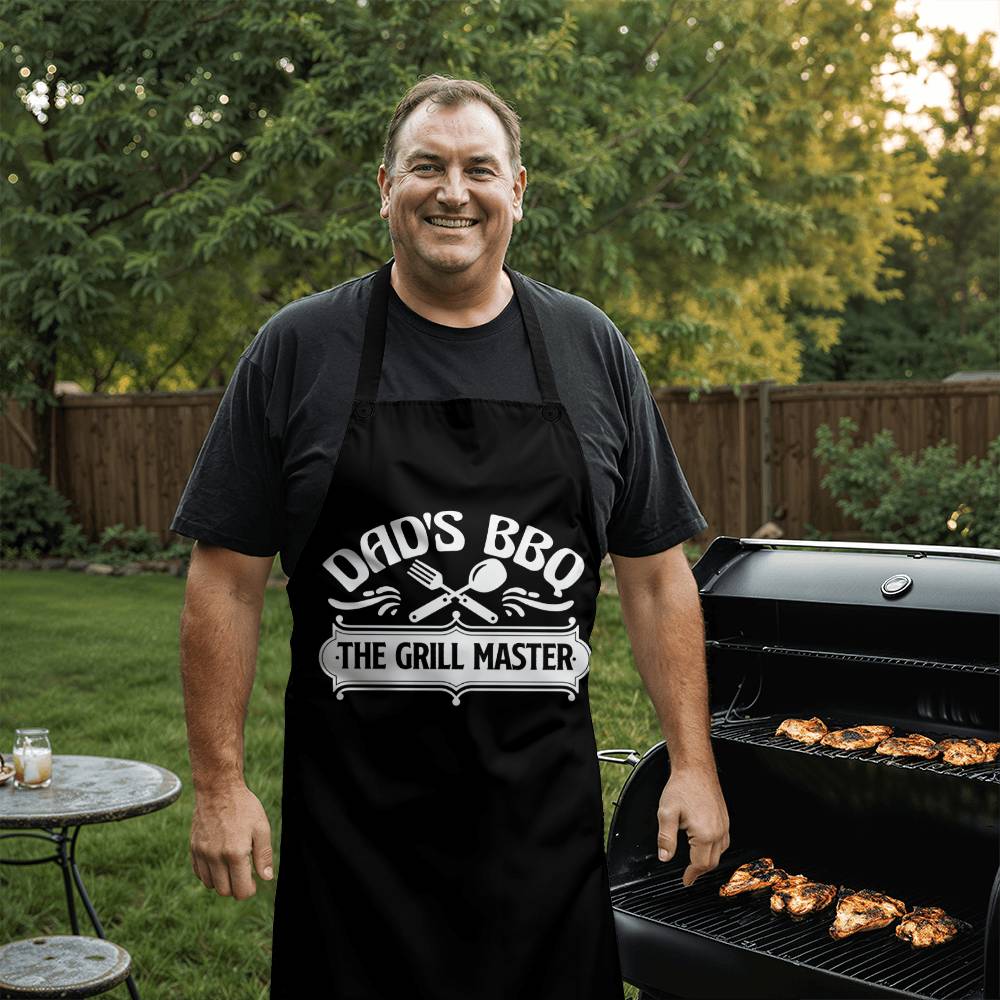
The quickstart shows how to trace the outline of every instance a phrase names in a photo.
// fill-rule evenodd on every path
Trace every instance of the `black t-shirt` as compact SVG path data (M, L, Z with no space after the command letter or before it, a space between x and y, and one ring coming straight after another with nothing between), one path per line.
M175 532L250 555L265 556L280 551L283 570L290 576L322 509L353 401L373 272L292 302L270 317L241 356L197 458L170 528ZM635 557L658 553L696 535L707 525L690 492L634 351L612 321L591 302L523 275L543 329L560 396L579 438L589 473L597 528L604 551ZM471 398L541 401L517 296L493 320L472 328L453 328L433 322L412 311L391 289L379 400Z

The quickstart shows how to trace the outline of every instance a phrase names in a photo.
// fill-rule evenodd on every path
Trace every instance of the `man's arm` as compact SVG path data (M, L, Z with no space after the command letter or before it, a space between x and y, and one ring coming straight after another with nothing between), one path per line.
M669 753L670 777L661 796L658 811L658 844L660 861L669 860L675 852L678 827L687 831L692 861L682 876L685 886L717 866L721 853L729 847L729 817L719 783L711 746L703 622L698 588L680 544L648 557L632 558L612 555L623 616L638 670L654 706Z
M259 876L271 879L272 863L269 821L257 797L246 787L244 779L244 721L255 675L260 618L266 583L274 557L252 557L221 547L197 542L193 549L180 625L180 660L195 801L190 844L193 870L203 884L223 895L244 899L256 893L249 858L250 854Z

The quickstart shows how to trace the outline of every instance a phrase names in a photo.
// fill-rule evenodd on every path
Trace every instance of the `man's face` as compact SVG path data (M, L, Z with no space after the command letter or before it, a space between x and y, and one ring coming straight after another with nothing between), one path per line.
M446 273L463 272L478 263L487 269L501 266L515 222L521 220L526 173L522 167L517 178L512 177L506 132L494 111L479 101L453 107L439 106L428 100L416 108L404 122L398 134L395 175L389 178L382 164L377 178L382 194L381 216L388 220L396 258L404 260L413 270Z

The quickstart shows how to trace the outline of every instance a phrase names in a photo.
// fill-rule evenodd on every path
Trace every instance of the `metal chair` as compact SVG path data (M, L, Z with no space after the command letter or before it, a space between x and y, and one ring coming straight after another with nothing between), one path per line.
M36 937L12 942L0 946L0 998L68 998L89 997L104 993L124 981L130 973L131 957L124 948L108 940L80 935Z

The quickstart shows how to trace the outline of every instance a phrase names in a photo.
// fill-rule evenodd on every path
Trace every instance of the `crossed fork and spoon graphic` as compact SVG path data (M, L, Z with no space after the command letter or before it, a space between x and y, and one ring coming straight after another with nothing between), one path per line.
M456 601L493 625L499 617L466 593L470 589L479 593L490 593L503 585L507 577L507 572L502 562L495 558L488 558L473 566L466 585L454 591L444 584L442 574L420 560L413 560L406 573L430 590L444 590L442 594L411 612L408 618L413 622L417 622L443 608L453 601Z

